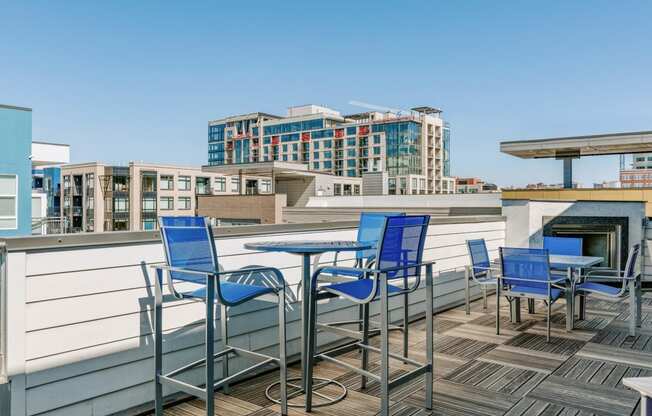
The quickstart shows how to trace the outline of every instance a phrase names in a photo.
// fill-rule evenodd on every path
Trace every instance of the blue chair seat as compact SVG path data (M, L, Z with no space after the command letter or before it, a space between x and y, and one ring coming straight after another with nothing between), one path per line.
M532 295L547 296L547 287L541 287L525 285L516 285L511 287L510 291L513 292L523 293L525 295L523 296ZM551 297L553 301L558 299L562 295L562 290L557 288L552 287L551 290Z
M583 291L606 295L611 296L617 296L621 292L620 288L615 287L604 284L593 282L584 282L576 286L576 291Z
M227 302L235 304L244 302L257 297L274 292L274 288L254 285L240 284L228 282L220 282L220 288L222 296ZM206 298L206 288L205 286L194 291L184 293L184 296L195 298Z
M338 295L342 295L361 300L368 298L370 296L373 289L373 279L362 279L359 280L348 282L332 284L328 286L323 287L323 290ZM402 289L390 284L388 287L390 295L395 294L402 291ZM381 288L377 287L375 297L379 296Z
M334 266L330 267L326 267L321 270L321 273L335 275L355 277L361 278L364 274L364 272L358 269L350 267L341 267Z

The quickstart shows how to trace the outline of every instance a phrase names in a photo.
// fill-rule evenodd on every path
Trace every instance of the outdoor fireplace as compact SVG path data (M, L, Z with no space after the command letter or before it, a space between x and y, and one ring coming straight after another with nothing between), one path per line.
M543 217L543 236L574 237L583 239L583 255L604 257L605 261L597 266L622 270L626 261L628 252L628 217L569 216Z

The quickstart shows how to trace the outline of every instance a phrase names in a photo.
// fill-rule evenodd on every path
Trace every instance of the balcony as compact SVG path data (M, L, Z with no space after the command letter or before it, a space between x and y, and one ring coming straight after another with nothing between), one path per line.
M20 416L51 413L93 415L146 413L151 409L153 365L152 314L153 278L147 265L163 262L164 256L157 232L116 232L67 236L52 236L6 239L6 256L0 242L0 269L9 294L0 310L7 348L0 350L0 376L13 380L10 393L13 405L26 406ZM436 261L435 292L435 353L434 409L440 414L498 415L543 414L633 414L639 397L621 386L622 376L652 373L652 325L646 317L641 335L627 339L628 299L618 301L590 300L587 305L589 319L577 323L577 331L564 331L564 301L553 306L551 343L545 343L545 310L539 303L531 315L523 301L521 324L508 323L508 302L502 302L505 320L501 335L494 335L495 303L492 296L486 311L480 302L473 302L469 316L463 310L464 267L468 264L465 239L485 238L492 258L506 242L506 219L500 215L431 218L424 257ZM230 270L250 264L263 264L280 268L293 291L288 309L288 352L295 362L299 355L299 305L295 295L300 276L300 261L296 256L280 253L268 254L244 250L244 243L266 240L355 240L357 222L342 222L215 228L216 245L224 267ZM175 366L200 358L203 346L203 304L181 300L164 304L164 363ZM260 302L232 308L230 326L234 341L263 353L275 353L275 322L270 304ZM278 378L274 370L234 385L230 395L217 394L217 415L275 414L279 409L263 396L267 385ZM314 415L360 414L373 416L378 411L377 384L371 382L368 389L360 389L359 376L325 363L318 363L315 374L335 378L349 388L349 396L335 405L316 409ZM423 288L409 297L412 325L409 350L411 359L422 360L424 352ZM393 393L393 412L409 415L422 414L423 384L420 379ZM343 300L328 300L318 308L324 321L357 318L358 308ZM203 403L175 393L167 398L178 403L167 410L168 414L201 415ZM319 337L321 349L341 345L346 340L326 333ZM392 318L400 317L401 299L391 299ZM189 371L187 382L200 383L201 369ZM354 365L360 360L356 349L342 355ZM238 357L231 361L234 372L243 366ZM398 348L401 336L392 332L391 341ZM339 262L351 263L353 255L341 255ZM652 297L644 296L644 309L652 305ZM397 365L391 371L398 376L405 369ZM478 287L471 286L473 299L479 297ZM372 369L378 362L378 355L371 354ZM296 364L290 368L290 376L299 372ZM323 256L321 261L328 264L333 257Z

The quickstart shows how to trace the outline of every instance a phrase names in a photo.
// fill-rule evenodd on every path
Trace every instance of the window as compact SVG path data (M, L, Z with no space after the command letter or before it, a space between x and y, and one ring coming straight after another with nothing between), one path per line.
M189 197L179 197L178 200L178 205L179 203L178 209L183 210L190 210L191 208L191 198Z
M210 194L210 178L206 177L197 177L196 180L196 193L201 195L205 195Z
M154 172L143 172L142 177L142 191L145 192L155 192L156 190L156 173Z
M161 180L160 189L163 190L173 190L174 188L174 176L170 175L161 175Z
M149 231L155 230L156 228L156 220L154 219L144 219L142 222L142 230Z
M329 159L333 158L332 157L332 153L331 151L328 151L324 152L324 158Z
M347 159L347 167L356 167L356 160L354 159Z
M296 143L295 142L292 146L293 153L294 152L298 152L298 144Z
M147 197L142 199L142 211L145 212L156 212L156 199L153 197Z
M347 127L346 131L347 135L355 135L356 133L356 127Z
M357 185L357 184L353 186L353 191L354 195L360 195L360 185Z
M350 146L356 146L356 139L354 138L348 138L347 141L347 145Z
M340 184L334 184L334 195L337 196L341 196L342 194L342 185Z
M320 169L320 163L318 162L313 162L313 168L317 170Z
M331 169L332 167L332 162L330 161L324 161L323 165L325 169Z
M240 190L240 181L238 177L235 177L231 178L231 191L234 192L239 192Z
M376 144L380 144L381 142L381 140L380 135L377 134L373 136L373 143Z
M215 180L215 191L218 192L225 192L226 190L226 178L224 177L216 177Z
M314 149L319 149L320 145L320 142L318 141L314 141L313 144Z
M324 148L331 148L332 146L332 140L324 140Z
M261 180L259 185L259 189L260 193L271 193L272 191L272 187L271 180Z
M373 150L373 154L376 155L380 155L381 151L381 148L379 147L374 147Z
M174 201L173 197L161 197L160 200L160 209L163 210L173 210L174 208Z
M191 188L191 180L190 176L179 176L178 183L179 190L190 190Z
M0 229L17 229L17 206L18 180L16 175L0 175Z
M128 212L129 210L129 201L127 197L115 197L114 200L114 212Z
M351 196L352 194L352 188L351 184L344 184L343 188L343 192L345 196Z

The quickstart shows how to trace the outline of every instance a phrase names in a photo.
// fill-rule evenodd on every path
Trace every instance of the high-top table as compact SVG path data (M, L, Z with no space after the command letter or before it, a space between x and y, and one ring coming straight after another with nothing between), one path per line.
M567 270L566 311L567 315L566 324L566 329L570 331L574 326L574 312L573 307L574 301L573 297L574 279L581 274L581 270L587 268L597 265L603 261L603 257L587 256L561 255L550 254L549 261L551 269L563 270ZM514 298L511 303L512 311L512 322L516 323L520 322L520 298ZM584 304L585 300L581 296L580 303L580 319L584 319Z
M249 243L244 245L245 249L269 252L284 252L299 255L302 259L302 278L301 282L302 290L301 304L302 308L301 357L301 385L297 386L289 383L287 384L297 389L292 394L288 394L288 406L297 407L302 407L306 404L289 404L289 398L298 396L307 390L307 370L312 361L311 357L307 356L308 329L309 319L314 319L309 316L310 303L312 294L311 280L311 256L328 252L352 252L365 250L373 248L372 244L353 241L265 241L256 243ZM318 382L313 384L313 393L326 401L311 407L319 407L335 403L346 397L347 390L344 385L334 380L316 377L312 379ZM330 397L315 391L330 384L337 386L341 392L335 397ZM270 391L278 382L267 387L266 394L271 401L279 403L277 398L272 397ZM288 382L300 380L296 378L287 380Z

